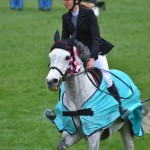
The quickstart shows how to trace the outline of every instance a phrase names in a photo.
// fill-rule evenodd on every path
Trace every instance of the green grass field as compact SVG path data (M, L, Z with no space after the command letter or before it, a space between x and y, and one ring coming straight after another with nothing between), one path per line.
M54 0L52 11L38 11L38 0L25 0L23 11L11 10L10 9L9 1L1 0L0 5L0 150L55 150L57 143L61 140L61 135L57 130L54 125L49 122L44 118L43 113L46 108L54 108L58 100L58 93L49 92L45 83L45 78L48 72L48 53L53 41L53 36L57 28L61 32L61 16L65 11L61 0ZM100 15L98 19L100 26L102 38L103 37L115 44L115 49L108 54L108 59L110 68L115 68L126 72L134 81L140 90L142 98L150 98L149 90L150 80L150 42L150 8L149 10L150 1L144 0L127 0L123 1L117 0L106 0L106 11L100 11ZM117 132L113 137L101 143L101 150L118 150L123 149L120 136ZM146 134L142 137L135 137L135 150L149 150L149 143L150 135ZM84 150L88 149L87 143L84 140L68 149L73 150Z

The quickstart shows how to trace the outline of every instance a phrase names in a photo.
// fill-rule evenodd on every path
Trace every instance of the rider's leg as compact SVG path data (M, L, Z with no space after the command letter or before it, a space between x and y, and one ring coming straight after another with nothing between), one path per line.
M109 94L110 92L115 99L116 99L119 104L119 109L121 116L122 119L126 118L129 114L131 112L127 109L123 109L122 106L122 105L121 101L119 97L119 93L115 84L113 82L113 85L111 87L107 88L109 92Z
M129 115L129 111L127 109L123 109L118 90L116 87L114 82L113 81L109 72L109 69L107 60L106 55L98 55L98 59L95 62L95 67L102 69L101 71L103 75L103 79L104 79L108 90L116 100L119 104L119 109L121 116L122 120L123 119Z
M109 72L109 69L107 60L106 55L98 55L98 59L95 61L94 66L95 67L99 68L99 70L100 68L103 75L103 78L106 84L107 89L108 88L112 86L113 84L113 82Z

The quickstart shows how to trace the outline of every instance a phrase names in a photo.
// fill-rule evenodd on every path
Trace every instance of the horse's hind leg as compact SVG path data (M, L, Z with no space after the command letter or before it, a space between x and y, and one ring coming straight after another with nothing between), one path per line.
M134 150L134 137L131 127L132 129L131 124L129 121L127 122L123 125L119 131L121 135L124 145L124 150Z
M70 134L65 131L64 131L62 135L62 140L60 142L57 147L57 150L66 150L66 148L74 144L80 140L81 139L81 135L77 133L75 134Z

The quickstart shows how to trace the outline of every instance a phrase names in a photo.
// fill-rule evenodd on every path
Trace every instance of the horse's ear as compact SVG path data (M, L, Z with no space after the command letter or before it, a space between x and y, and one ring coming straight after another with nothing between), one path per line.
M69 40L69 43L74 43L74 40L75 42L77 32L75 31L72 36Z
M56 30L54 37L54 41L57 42L55 41L60 40L60 35L58 30Z

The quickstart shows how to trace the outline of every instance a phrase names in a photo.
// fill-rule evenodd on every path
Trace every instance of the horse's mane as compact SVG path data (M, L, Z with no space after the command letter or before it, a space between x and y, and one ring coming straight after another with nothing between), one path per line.
M75 39L75 44L77 49L78 49L79 56L81 59L84 65L85 67L88 61L89 61L90 55L90 51L88 47L83 44L83 43L76 40Z

